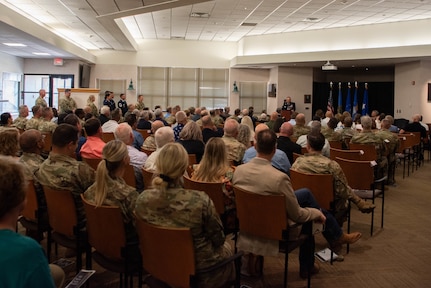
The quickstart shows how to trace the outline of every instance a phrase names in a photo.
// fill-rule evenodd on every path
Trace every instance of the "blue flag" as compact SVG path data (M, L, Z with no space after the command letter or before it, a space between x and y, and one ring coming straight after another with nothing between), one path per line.
M352 118L353 120L358 111L358 100L357 96L358 86L356 81L355 84L355 88L353 104Z
M338 101L337 112L341 114L343 112L342 101L342 95L341 86L341 82L339 82L338 98Z
M366 83L365 82L364 99L363 97L362 111L362 115L368 115L368 84Z
M351 112L351 86L349 81L348 86L347 98L346 100L345 111L349 112L350 114Z
M330 84L330 92L327 105L327 111L332 111L330 112L334 113L333 103L332 88L332 81Z

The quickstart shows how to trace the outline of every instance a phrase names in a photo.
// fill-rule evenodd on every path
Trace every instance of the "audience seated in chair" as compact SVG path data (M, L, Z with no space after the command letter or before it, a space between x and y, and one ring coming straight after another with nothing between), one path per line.
M274 167L283 172L289 175L289 171L291 166L290 162L287 156L284 152L279 149L276 149L275 153L272 159L271 158L271 163ZM247 163L251 160L256 157L257 153L255 146L252 146L245 151L244 156L242 160L243 163ZM260 124L256 126L255 136L255 144L256 142L256 137L257 133L262 131L269 130L269 126L262 124Z
M155 134L158 129L165 126L163 122L158 120L155 120L151 125L151 133L144 141L144 143L141 148L145 150L151 151L155 151L157 147L156 145L155 138Z
M372 130L372 126L373 120L368 116L363 116L359 119L361 119L362 131L358 133L352 137L350 143L357 144L364 144L371 145L375 146L377 157L376 161L378 165L377 175L379 178L387 175L387 168L388 170L387 164L386 149L381 138L376 135Z
M186 150L179 143L168 143L161 149L156 160L156 176L153 181L153 188L145 191L139 195L135 211L137 218L158 226L190 228L194 241L196 269L206 268L222 261L232 255L232 249L225 240L222 223L208 195L199 191L184 189L179 185L188 165L188 158ZM235 277L233 264L221 268L213 272L200 275L198 281L198 287L220 287L227 281Z
M226 146L228 154L228 161L233 161L235 165L241 164L246 148L246 146L237 140L239 123L233 119L228 119L225 123L224 130L224 134L222 138Z
M293 127L290 123L286 122L285 121L280 128L280 132L279 136L277 140L277 149L279 149L285 153L288 158L291 165L294 161L293 157L293 153L301 154L301 146L292 141L290 137L292 136L293 132ZM310 130L309 128L308 131Z
M181 144L186 150L189 155L193 153L196 157L196 162L199 163L204 153L205 145L203 141L202 132L197 123L192 121L187 123L179 134L179 139L177 142ZM181 112L180 110L177 114Z
M19 130L13 127L9 128L3 128L3 126L1 130L0 128L0 155L8 156L13 158L16 160L18 160L19 143L19 139L20 135Z
M307 278L308 267L313 267L309 273L316 274L319 270L317 265L313 266L314 260L314 239L311 233L311 221L322 222L327 224L323 235L326 239L333 247L355 242L361 237L360 233L345 234L340 227L332 214L325 210L320 210L320 207L309 189L301 189L294 192L291 185L289 177L272 166L270 162L275 153L276 147L276 136L274 132L268 129L257 133L257 145L256 143L257 156L247 163L237 167L234 173L233 182L233 186L247 191L263 195L286 195L286 200L287 216L289 220L298 223L305 223L302 228L302 234L310 235L311 243L300 246L300 277ZM274 256L278 254L279 248L278 241L273 241L266 239L260 239L239 233L238 246L241 250L260 255ZM308 245L312 245L312 249L307 249Z
M336 162L322 155L322 149L325 139L321 133L310 133L307 137L307 147L308 153L303 156L298 158L292 166L292 169L301 172L315 174L332 174L334 182L333 189L334 187L334 196L335 200L334 207L335 216L340 226L345 221L346 213L348 206L348 200L352 201L359 209L362 213L370 213L375 207L373 203L366 202L355 194L349 186L346 178L339 164Z
M134 139L134 135L132 129L129 124L125 123L119 124L114 133L117 140L119 140L127 145L128 154L130 165L132 165L134 172L136 181L136 187L135 187L137 191L143 191L144 188L142 174L142 169L147 159L147 155L143 152L140 151L133 146Z
M63 270L59 267L55 265L48 266L47 259L41 246L34 240L16 233L17 220L26 202L26 189L27 185L24 173L24 166L20 164L8 157L0 156L0 244L0 264L2 268L0 271L0 281L2 287L62 287L65 277Z
M235 228L235 207L232 183L231 183L234 171L234 167L230 166L228 161L226 148L223 141L218 137L213 137L207 142L204 155L201 161L198 165L194 165L194 171L191 178L193 180L208 182L220 182L224 183L223 188L224 204L225 210L222 216L225 228L231 229Z
M319 132L320 134L322 127L321 122L315 120L311 122L311 128L310 133L315 133ZM325 143L322 149L322 155L329 158L330 156L330 145L328 140L326 139L325 138ZM297 139L296 143L300 145L301 147L306 149L307 145L307 135L302 135Z
M396 157L396 153L400 145L400 141L397 135L389 130L391 126L391 123L389 119L386 118L381 121L381 130L375 133L382 139L385 144L387 153L388 165L388 175L387 184L391 185L395 185L395 179Z
M78 213L78 222L85 222L85 216L80 195L90 186L94 183L95 177L95 171L85 163L75 159L75 151L78 139L78 127L67 124L60 124L53 133L52 142L52 150L48 158L43 162L35 173L35 178L41 185L50 187L54 189L69 190L74 196L76 206Z
M84 128L86 132L87 136L87 141L83 145L80 150L80 154L82 158L93 159L98 159L102 158L102 150L106 143L102 139L102 130L100 125L100 121L97 119L91 118L93 119L88 119L85 123Z
M158 155L163 146L167 144L167 143L174 142L174 136L172 128L168 126L166 126L159 128L155 133L155 140L157 148L147 159L146 163L145 161L144 169L151 171L154 171L156 168L156 161L158 157Z
M123 214L123 218L126 230L126 236L127 240L136 240L136 232L133 223L133 212L138 194L135 188L127 185L123 179L126 165L130 165L129 162L130 160L127 146L119 140L115 140L107 143L103 150L103 158L97 167L96 176L96 181L84 192L84 198L97 207L104 205L105 206L116 206L120 207ZM123 124L128 126L127 122Z

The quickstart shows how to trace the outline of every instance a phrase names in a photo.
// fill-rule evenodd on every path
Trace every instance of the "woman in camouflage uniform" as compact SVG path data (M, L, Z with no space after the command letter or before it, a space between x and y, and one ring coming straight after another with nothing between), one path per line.
M112 140L105 145L102 152L102 160L98 165L96 173L96 182L88 188L84 194L85 198L96 205L96 207L103 205L112 206L117 206L121 208L126 230L126 239L131 240L136 239L136 231L133 224L133 212L138 194L135 188L127 185L122 178L125 170L126 165L129 165L129 157L127 147L122 141L116 140Z
M136 216L152 224L167 227L190 227L194 244L196 269L202 269L220 262L232 254L232 249L225 241L222 224L213 204L208 195L199 191L181 188L182 177L188 165L188 156L186 150L179 143L168 143L161 149L156 162L156 173L152 183L154 188L146 190L139 195L135 210ZM198 282L198 287L222 287L225 282L233 278L233 265L227 265L213 272L200 275Z

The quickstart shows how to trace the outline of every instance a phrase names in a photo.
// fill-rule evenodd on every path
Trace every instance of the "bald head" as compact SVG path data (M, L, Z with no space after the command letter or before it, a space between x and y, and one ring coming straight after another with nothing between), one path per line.
M121 141L127 145L131 145L132 144L134 139L132 130L131 126L127 123L125 123L123 122L118 125L115 130L114 133L116 139Z
M21 134L21 135L19 139L19 144L23 152L40 154L42 146L41 144L42 142L42 135L40 131L34 129L30 129L25 131Z
M164 127L164 123L162 121L158 120L157 120L153 122L151 126L152 133L155 133L159 128Z
M412 117L413 122L420 122L421 118L421 115L417 114L413 115L413 119Z
M280 128L280 136L284 136L289 137L292 135L293 135L293 126L288 122L284 122Z
M305 124L305 115L303 113L299 113L299 115L298 113L295 119L296 125L300 126L304 126Z
M239 124L236 120L232 119L228 119L225 124L224 127L224 135L232 137L236 137L238 133L239 125Z
M267 125L263 124L260 124L256 126L255 129L255 133L254 138L257 139L257 134L258 134L263 131L268 130L269 130L269 127Z
M207 115L202 118L202 127L205 128L211 128L215 125L214 124L212 120L211 116Z
M275 121L278 117L278 113L276 112L272 112L270 116L270 120Z

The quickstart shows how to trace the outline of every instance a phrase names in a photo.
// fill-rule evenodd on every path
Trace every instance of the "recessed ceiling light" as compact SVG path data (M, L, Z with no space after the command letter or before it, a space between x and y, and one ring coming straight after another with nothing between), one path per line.
M51 55L51 54L44 52L32 52L32 54L40 56L47 56Z
M12 47L26 47L27 45L20 43L3 43L4 45Z

